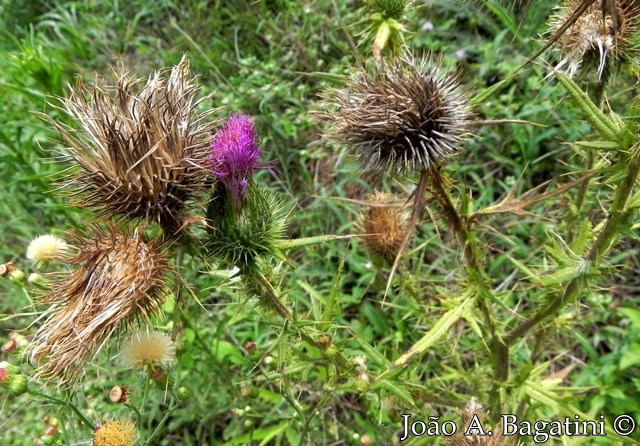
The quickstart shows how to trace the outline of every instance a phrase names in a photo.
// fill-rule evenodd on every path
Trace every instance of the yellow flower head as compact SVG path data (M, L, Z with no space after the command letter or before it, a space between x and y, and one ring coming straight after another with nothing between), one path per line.
M151 366L157 364L169 365L175 360L175 346L170 337L163 333L156 331L134 333L125 343L121 351L121 360L123 364L128 367L142 367Z
M93 446L133 446L137 438L137 432L134 423L130 420L124 419L122 420L113 420L107 421L99 426L94 433Z

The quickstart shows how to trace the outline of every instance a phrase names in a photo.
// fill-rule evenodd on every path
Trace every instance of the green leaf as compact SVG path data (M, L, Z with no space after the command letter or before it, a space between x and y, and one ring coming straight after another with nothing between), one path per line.
M228 361L238 365L244 362L242 355L238 347L226 341L220 340L214 340L212 347L212 352L219 362Z
M587 120L604 139L608 141L618 143L621 139L619 134L620 130L619 126L602 112L597 105L593 103L587 94L571 79L562 73L556 72L557 79L571 97L576 105L582 110Z
M492 12L496 15L496 16L502 23L513 35L517 37L520 33L518 31L519 26L513 18L509 14L507 10L498 4L494 0L490 0L485 2L485 6Z
M577 146L589 149L600 151L619 151L623 149L618 142L601 140L597 140L595 141L578 141L573 144L577 145Z
M578 415L583 420L589 420L593 418L577 409L575 406L564 402L558 394L552 391L548 390L537 384L529 381L523 384L523 389L530 398L548 407L552 408L554 412L561 414L567 414ZM637 442L633 442L627 437L623 437L615 433L611 424L611 420L605 420L605 429L607 436L623 442L620 444L638 444Z
M640 310L635 309L626 307L622 307L624 308L619 308L619 312L623 314L626 318L630 319L631 322L634 327L640 329Z
M421 354L434 345L447 334L449 329L459 320L468 305L475 302L475 298L471 297L469 292L459 300L460 302L456 307L444 314L428 332L405 353L397 359L393 363L389 369L376 378L376 381L381 379L389 373L396 369L406 365L411 360L415 357Z

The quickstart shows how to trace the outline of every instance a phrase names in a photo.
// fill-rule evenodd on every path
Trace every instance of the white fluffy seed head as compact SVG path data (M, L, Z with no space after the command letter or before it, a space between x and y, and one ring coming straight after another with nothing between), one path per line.
M168 335L157 331L141 331L133 334L124 344L121 350L121 362L125 367L140 368L160 364L165 365L169 365L175 360L175 344Z
M52 235L43 235L37 237L31 241L27 248L26 257L30 260L38 262L52 260L63 260L68 252L68 245L64 240Z

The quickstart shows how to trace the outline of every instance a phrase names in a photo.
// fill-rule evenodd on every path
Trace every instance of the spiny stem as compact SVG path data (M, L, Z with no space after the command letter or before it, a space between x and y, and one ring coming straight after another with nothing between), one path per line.
M255 280L260 286L262 293L261 297L265 298L270 306L274 309L287 321L292 323L295 328L295 321L293 316L289 309L283 305L277 292L270 282L256 266L245 269L244 273L248 275L251 280ZM310 335L302 328L298 326L297 330L300 337L308 344L318 349L328 359L334 363L336 367L343 371L350 373L354 368L350 361L346 358L332 345L328 348L321 345L314 337Z
M595 90L592 94L593 101L603 112L604 106L603 100L605 88L610 76L610 69L605 69L601 78L596 83ZM580 212L586 197L586 194L590 184L589 177L587 180L580 185L576 200L576 216L580 217ZM589 150L586 172L590 172L593 168L595 160L595 154L594 150ZM573 231L575 224L581 219L577 218L573 218L570 223L569 232L570 236L569 241L573 240Z
M629 156L622 158L618 163L618 167L626 166L626 174L620 185L616 189L610 205L610 212L606 219L606 223L584 259L585 262L592 262L596 267L612 246L615 239L620 231L620 227L631 215L633 211L626 208L627 203L637 179L640 166L640 158L638 153L632 152ZM504 339L508 346L525 335L528 331L548 318L556 314L564 307L578 298L585 278L579 275L570 281L563 292L550 302L547 306L512 330Z
M392 281L400 264L402 256L406 249L418 223L424 207L424 198L426 190L429 172L427 169L423 169L417 186L413 194L413 208L408 222L407 222L405 234L393 264L387 280L385 292L385 297L391 286Z
M467 276L478 286L478 295L477 304L481 311L491 338L491 353L494 370L495 383L491 392L491 398L494 402L493 413L499 413L500 404L499 391L499 383L507 380L509 373L509 356L508 348L499 334L495 325L493 314L490 307L487 303L488 298L492 293L488 286L489 280L479 253L476 238L464 222L451 200L448 193L444 187L444 179L438 171L434 171L432 177L432 183L435 187L436 195L460 242L463 246L463 254L465 259Z
M84 424L92 430L95 430L96 425L88 420L76 406L71 403L40 392L28 388L27 391L31 395L42 398L48 401L57 405L70 408L80 419L82 422Z

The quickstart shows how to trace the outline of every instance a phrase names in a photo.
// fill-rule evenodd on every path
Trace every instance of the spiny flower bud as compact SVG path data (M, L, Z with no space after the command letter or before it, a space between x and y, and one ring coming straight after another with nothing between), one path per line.
M461 144L468 134L467 127L470 117L467 96L454 76L445 73L442 68L424 59L418 62L412 59L395 59L391 62L377 65L372 72L362 69L355 72L343 89L333 89L324 93L325 110L319 113L320 118L328 122L327 136L350 150L369 172L379 175L389 171L394 174L415 172L419 170L435 168L462 151Z
M5 388L13 395L17 396L21 395L27 391L28 384L27 383L27 379L22 373L19 367L6 361L2 361L0 364L0 387Z
M97 428L94 433L93 446L133 446L137 439L138 435L133 421L126 419L114 420L106 421Z
M211 230L206 245L210 256L223 260L240 268L247 265L254 265L260 256L265 255L283 257L278 247L278 243L282 240L286 224L286 214L279 199L270 191L257 185L248 189L245 206L238 208L226 197L218 195L212 198L208 211L208 223Z
M25 281L26 277L25 273L21 270L16 268L12 270L9 274L9 280L18 285L23 285Z
M402 209L403 202L397 199L393 195L378 192L368 196L368 207L361 213L356 229L357 233L362 234L362 241L370 254L375 264L381 259L388 264L393 264L408 230L408 216L406 210Z
M72 188L73 194L81 196L80 205L94 207L108 220L119 218L130 220L143 219L159 223L169 235L174 235L188 220L186 203L207 187L206 155L210 132L214 124L205 122L206 114L198 114L196 96L198 88L191 77L188 60L184 57L179 64L171 69L167 80L165 68L150 77L142 89L138 92L139 79L134 79L122 72L116 73L116 85L105 85L103 78L98 78L93 85L86 85L78 78L69 98L64 100L64 111L77 122L81 129L77 130L60 123L54 122L69 148L71 158L81 169L71 170L66 185Z
M46 312L47 318L36 334L30 346L31 357L35 359L47 358L39 367L36 375L40 378L62 378L62 383L66 383L79 375L87 363L119 328L132 327L135 321L148 321L151 315L158 312L164 300L169 269L167 256L161 251L158 241L149 241L137 230L131 235L109 226L106 231L97 227L92 237L74 236L74 243L77 254L69 260L71 264L78 265L76 269L56 276L50 290L40 298L41 303L52 305Z
M209 158L209 163L211 170L215 176L224 186L236 206L245 198L248 182L253 171L259 167L260 150L253 122L249 116L234 114L216 134L211 144L211 152Z
M559 54L560 62L556 65L555 70L565 70L569 76L574 76L584 62L595 62L597 66L598 80L614 61L630 57L638 53L638 49L631 45L630 40L638 30L640 19L640 6L636 0L617 0L605 2L594 1L555 42L554 49ZM557 13L552 16L549 26L549 34L555 34L573 17L585 0L565 0Z

